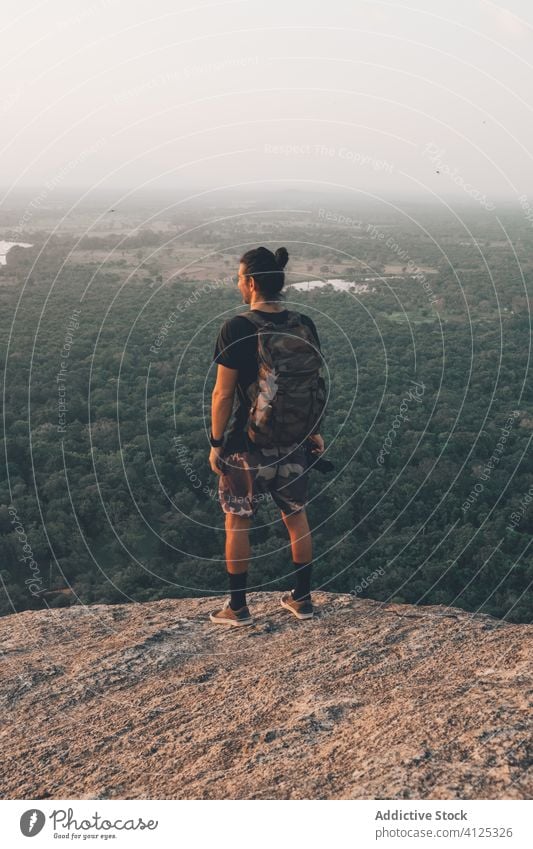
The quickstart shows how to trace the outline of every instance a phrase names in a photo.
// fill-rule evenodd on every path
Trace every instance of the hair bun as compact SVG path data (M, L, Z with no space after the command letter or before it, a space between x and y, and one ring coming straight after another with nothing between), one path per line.
M279 268L282 269L285 267L288 261L289 257L288 250L284 247L279 247L275 252L275 256L276 262Z

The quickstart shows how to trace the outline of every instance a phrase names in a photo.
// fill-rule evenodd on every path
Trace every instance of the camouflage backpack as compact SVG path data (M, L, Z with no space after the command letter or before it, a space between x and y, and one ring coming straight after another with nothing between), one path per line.
M247 390L251 404L247 426L248 437L257 447L280 446L301 443L312 433L316 432L325 407L326 393L322 370L323 360L313 333L309 326L303 323L299 313L288 311L286 322L274 324L252 311L241 314L256 326L257 340L258 378Z

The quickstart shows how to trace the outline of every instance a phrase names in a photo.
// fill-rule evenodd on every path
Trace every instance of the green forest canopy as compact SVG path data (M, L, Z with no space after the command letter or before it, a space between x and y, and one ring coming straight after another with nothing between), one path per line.
M156 272L123 286L120 274L86 264L68 264L55 279L59 265L53 246L26 280L30 261L0 272L17 278L17 285L0 285L2 334L10 349L6 360L4 466L0 503L1 613L74 603L114 603L211 594L225 591L222 518L214 492L216 482L207 465L206 418L214 376L211 360L215 336L223 319L242 308L231 284L204 287L179 280L162 286ZM533 424L529 365L530 315L523 307L525 281L507 274L505 307L489 298L481 271L464 271L461 292L453 275L442 268L430 285L439 293L440 307L430 303L419 281L407 279L357 297L327 289L305 293L288 290L287 298L317 322L328 364L331 392L324 434L335 474L312 474L309 514L314 531L316 587L406 603L452 605L522 623L531 619L533 504L533 472L529 450ZM264 504L252 535L254 551L250 582L252 588L277 589L286 585L291 562L285 532L272 505ZM27 288L15 314L22 285Z

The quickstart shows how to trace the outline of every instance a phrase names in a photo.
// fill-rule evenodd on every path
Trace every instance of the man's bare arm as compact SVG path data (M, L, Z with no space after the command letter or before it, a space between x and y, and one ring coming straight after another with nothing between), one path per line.
M232 413L236 386L238 377L238 370L228 368L219 364L217 368L217 377L212 396L211 419L211 429L214 439L221 439ZM209 457L209 462L212 470L217 474L221 474L217 464L217 459L221 452L221 448L212 448Z
M217 367L217 376L215 385L212 396L212 407L211 411L212 427L212 434L215 439L220 439L223 435L231 415L233 408L234 398L238 375L237 369L231 369L219 364Z

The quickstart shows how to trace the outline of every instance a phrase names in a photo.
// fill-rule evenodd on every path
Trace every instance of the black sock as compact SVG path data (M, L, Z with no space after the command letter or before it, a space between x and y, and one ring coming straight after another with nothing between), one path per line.
M295 587L292 593L293 598L298 601L310 599L311 575L312 564L311 562L302 564L294 563L295 571L296 569L295 580Z
M245 606L246 606L246 594L247 572L236 574L229 573L229 583L231 596L230 599L230 606L233 610L237 610Z

